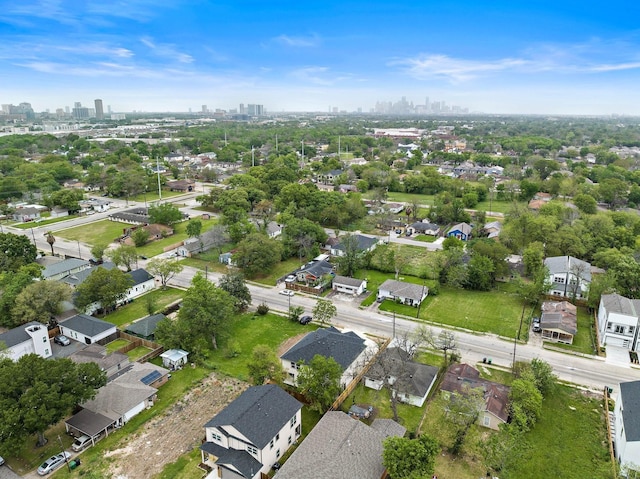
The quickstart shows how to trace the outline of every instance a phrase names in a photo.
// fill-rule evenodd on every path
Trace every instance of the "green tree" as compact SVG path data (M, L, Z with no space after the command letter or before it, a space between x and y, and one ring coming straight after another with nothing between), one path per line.
M300 306L294 306L289 308L288 315L289 319L294 322L299 322L299 320L301 316L304 312L304 308Z
M484 388L473 388L463 387L462 393L454 392L450 398L447 407L447 417L456 427L454 443L451 449L452 454L456 456L460 454L465 439L472 425L476 423L485 404L484 393Z
M112 262L118 266L122 266L126 267L127 271L131 271L133 265L137 260L137 251L135 246L125 245L124 244L116 248L111 250L107 252L108 257L110 258Z
M183 265L177 260L154 258L147 263L147 270L152 274L159 277L161 282L162 288L166 289L168 281L169 281L176 275L183 271Z
M314 319L318 320L323 325L326 323L330 323L332 318L337 315L337 309L335 305L329 300L322 299L318 299L312 311Z
M94 243L91 249L91 253L93 258L98 262L102 262L104 258L105 252L108 247L108 243L102 241L98 241Z
M251 295L249 289L246 284L243 274L239 272L230 272L219 279L218 286L228 293L234 298L235 306L235 311L240 312L245 311L251 303Z
M239 243L233 256L233 261L249 279L259 274L265 274L269 273L272 267L281 260L282 254L282 243L259 233L252 233Z
M391 479L424 479L433 474L435 466L435 459L441 450L437 440L427 435L423 435L414 439L402 437L392 436L385 439L383 445L383 463L387 470Z
M182 220L183 216L179 209L173 203L164 203L148 207L148 213L150 218L150 222L170 226Z
M186 226L186 231L187 235L191 238L197 238L200 244L200 250L203 250L202 231L203 226L201 220L197 219L193 219L188 222Z
M32 321L39 321L45 324L50 323L54 318L62 312L62 302L70 300L72 291L68 285L57 281L44 280L34 282L25 287L15 299L15 304L12 310L15 324L23 324Z
M359 248L358 240L356 236L349 234L347 234L340 239L340 244L342 247L341 254L335 258L339 270L344 276L352 277L359 268L362 267L364 260L364 254Z
M509 402L510 414L513 423L523 431L527 431L531 429L539 417L542 411L542 403L543 397L536 385L535 377L530 370L525 370L523 374L512 382L511 389L509 393Z
M597 203L593 196L586 194L579 194L573 197L573 201L574 205L583 213L588 214L595 214L597 211Z
M308 364L301 363L297 380L297 385L302 394L310 401L310 407L315 410L321 413L325 413L340 393L341 390L340 379L342 375L342 368L333 357L326 357L316 354Z
M148 230L142 227L136 229L131 233L131 237L136 247L141 247L145 245L148 241L150 235Z
M47 442L44 433L47 428L70 414L76 405L94 397L98 388L106 384L106 375L95 363L76 364L68 358L46 359L34 354L29 354L14 362L9 359L0 360L0 450L16 452L30 435L37 434L39 446Z
M469 289L483 291L489 291L493 285L493 275L495 268L493 263L490 258L478 254L474 254L469 263L467 270L467 276L465 286Z
M117 304L125 298L127 292L133 283L132 277L116 268L108 270L102 267L97 267L76 289L74 303L79 310L85 310L94 303L98 303L105 311L109 311L115 308Z
M0 271L17 271L20 267L34 262L37 254L37 249L26 236L9 233L0 233Z
M268 381L272 381L279 384L283 382L285 373L280 360L272 349L268 346L260 344L254 347L252 353L251 360L246 364L254 385L261 385Z

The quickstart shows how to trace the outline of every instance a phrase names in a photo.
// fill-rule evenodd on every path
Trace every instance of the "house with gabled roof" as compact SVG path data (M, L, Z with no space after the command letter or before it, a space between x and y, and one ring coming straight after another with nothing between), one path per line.
M590 263L571 256L558 256L556 257L549 257L544 260L544 265L547 267L550 281L552 284L549 294L562 297L580 299L586 297L592 277L592 267Z
M379 238L366 236L361 234L355 234L350 236L355 238L357 242L357 250L359 254L362 254L371 251L373 251L380 242ZM336 256L344 256L345 252L344 237L336 244L332 245L330 251L331 255Z
M98 343L103 345L111 341L117 337L117 329L113 324L85 314L79 314L59 323L60 333L66 336L70 339L83 343L88 344Z
M135 321L125 328L125 332L144 339L153 341L155 336L155 331L158 323L167 317L163 314L159 313L158 314L150 315Z
M36 321L32 321L0 334L0 343L5 349L0 351L0 357L5 356L15 361L28 354L36 354L44 358L48 358L52 356L52 350L47 327L41 323Z
M478 423L483 426L496 430L498 430L500 424L506 423L509 417L508 402L510 387L481 378L478 370L469 365L465 364L456 363L451 365L445 374L440 387L444 397L451 400L453 394L467 394L470 389L482 388L483 396L485 401L483 409L479 414Z
M620 392L615 403L614 416L614 425L613 429L615 457L622 467L634 470L640 469L640 381L631 381L620 383Z
M366 290L367 284L367 279L359 279L337 275L333 277L332 284L332 289L337 292L349 294L356 296L360 295Z
M45 280L58 280L70 275L89 269L91 266L90 262L86 260L74 258L67 258L67 259L47 265L42 272L42 278Z
M205 424L205 441L201 446L202 464L210 471L205 478L210 479L224 477L254 479L265 477L272 467L288 450L297 441L301 434L301 412L302 404L277 385L269 384L250 387L218 414Z
M463 241L468 241L471 237L472 230L472 226L467 223L459 223L453 226L447 230L446 235L448 237L454 237Z
M390 419L374 419L370 426L361 421L353 419L342 411L329 411L321 419L275 475L275 479L315 479L320 478L343 479L357 479L364 478L379 479L385 477L386 473L382 458L384 440L389 437L403 437L406 431L404 427Z
M391 279L387 279L379 286L377 298L380 302L385 299L389 299L400 302L404 304L417 307L428 296L429 288L423 285L415 284Z
M620 347L638 352L639 346L638 338L638 329L640 326L640 300L627 298L616 293L611 294L602 294L597 315L597 321L598 335L600 346L609 346Z
M332 326L325 329L321 329L308 333L295 344L288 349L280 358L286 374L284 382L295 387L300 368L309 363L317 354L327 358L331 357L339 364L343 371L340 382L344 388L357 374L358 369L364 364L364 356L370 348L374 347L371 341L366 340L351 330L343 332Z
M576 306L566 301L556 302L558 301L544 301L541 308L540 326L542 330L541 334L543 339L548 341L572 344L575 334L577 334L577 310Z
M438 236L440 232L440 228L437 224L423 221L415 222L406 228L409 233L414 234L423 234L433 236Z

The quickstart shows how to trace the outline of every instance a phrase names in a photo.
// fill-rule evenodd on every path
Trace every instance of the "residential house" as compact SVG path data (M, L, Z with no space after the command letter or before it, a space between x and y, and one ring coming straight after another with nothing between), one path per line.
M48 358L52 356L52 349L47 328L44 324L36 321L32 321L12 329L0 334L0 344L7 349L0 351L0 358L5 356L15 361L28 354L36 354L44 358Z
M412 306L418 307L428 295L429 289L424 285L415 284L391 279L387 279L379 286L377 298L380 301L388 299Z
M34 207L22 207L16 209L12 214L13 220L20 222L28 222L40 219L41 215L41 209Z
M416 406L422 407L437 378L438 368L415 362L410 357L408 352L398 347L384 349L376 361L364 375L364 386L380 391L387 382L391 386L394 396L402 402Z
M57 207L53 207L50 211L50 217L53 218L58 218L65 217L69 216L69 211L67 208Z
M606 346L619 347L634 351L638 351L638 332L640 317L640 300L636 299L629 299L618 294L602 294L597 317L597 324L600 346Z
M577 310L576 306L566 301L544 301L541 307L542 312L540 320L540 326L542 330L542 338L548 341L572 344L574 336L577 332Z
M547 267L549 274L549 278L552 285L549 294L566 298L570 298L581 299L586 298L591 280L592 270L590 263L571 256L558 256L546 258L543 263Z
M317 178L318 183L328 185L333 185L338 178L344 171L340 169L335 169L322 174L319 174Z
M343 479L357 479L361 478L380 479L387 475L382 460L384 440L388 437L403 437L406 431L404 427L390 419L374 419L370 426L363 422L352 418L342 411L329 411L321 419L275 475L275 479L315 479L320 478Z
M172 370L180 369L183 366L188 362L188 352L181 349L170 349L170 350L163 352L160 356L163 362L163 366L171 369Z
M148 241L152 241L159 240L174 234L174 230L170 227L165 225L157 224L148 224L141 227L149 233Z
M440 228L437 224L431 223L427 221L420 221L412 224L405 229L412 234L421 234L433 236L438 236L440 232Z
M223 253L219 255L219 262L228 266L234 266L237 264L236 263L233 259L233 253L231 252L226 252L228 253Z
M125 328L126 333L148 340L153 341L155 338L155 331L158 323L167 317L163 314L154 314L135 321Z
M374 346L371 341L365 339L352 331L343 332L332 326L325 329L321 329L308 333L286 351L280 358L286 374L284 382L295 387L300 367L304 367L303 363L309 363L317 354L327 358L332 357L340 366L343 371L340 382L344 388L357 374L358 370L364 365L365 356L371 352Z
M333 277L332 284L332 289L337 292L342 293L350 294L356 296L363 294L365 290L366 292L367 282L365 279L359 279L337 275Z
M170 181L166 183L166 187L171 191L184 192L192 192L195 187L195 181L186 179L184 180L180 180Z
M90 262L86 260L74 258L68 258L46 266L45 267L42 272L42 278L45 280L59 280L67 276L89 269L91 266Z
M333 265L324 259L315 259L310 261L291 274L296 277L296 281L311 284L318 282L324 275L333 275L334 268Z
M620 392L615 403L613 436L614 444L615 456L617 460L624 469L628 468L635 471L640 470L640 381L620 382Z
M338 191L341 193L357 192L358 191L356 186L355 185L347 184L340 184L338 187Z
M250 387L213 418L205 424L205 441L201 446L202 462L210 471L206 478L235 478L258 479L266 476L273 466L300 437L302 424L301 415L302 404L277 385L270 384Z
M483 392L484 400L484 406L479 415L478 424L495 430L499 430L499 425L507 422L509 416L508 411L508 399L510 388L504 385L480 378L480 374L478 370L466 364L459 364L457 363L450 366L445 375L441 384L441 390L446 399L451 399L453 394L467 394L470 389L481 388Z
M459 223L451 227L446 233L446 237L454 237L459 239L463 241L468 241L471 237L472 230L472 226L468 224L463 222L464 223Z
M493 238L498 238L502 228L502 224L498 221L494 221L492 222L486 223L483 229L484 229L485 234L487 234L488 238L495 239Z
M380 241L378 238L374 237L365 236L360 234L355 234L350 236L350 238L354 238L357 243L356 249L359 254L363 254L374 250ZM342 237L339 242L331 247L330 251L331 255L336 256L345 256L346 245L343 243L346 237Z
M60 333L66 336L70 339L89 345L95 343L104 345L117 338L117 330L115 325L91 316L84 314L79 314L59 323Z
M94 363L98 365L101 371L105 371L108 381L128 368L131 363L128 356L125 354L117 352L108 353L105 346L95 343L71 354L68 358L79 364L86 363Z
M148 209L144 207L139 207L119 212L116 212L108 215L108 219L112 221L124 222L124 223L140 225L148 224L150 222L150 218L148 214Z

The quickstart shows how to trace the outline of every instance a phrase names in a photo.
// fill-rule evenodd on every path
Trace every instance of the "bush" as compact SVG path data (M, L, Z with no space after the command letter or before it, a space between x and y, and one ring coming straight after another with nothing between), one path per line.
M435 284L434 286L429 288L429 295L434 296L438 296L438 295L440 291L440 286L439 284Z
M224 355L225 358L230 359L234 358L240 355L241 353L241 349L238 342L236 341L230 341L225 350Z
M269 313L270 307L265 303L264 302L257 306L257 314L263 316Z

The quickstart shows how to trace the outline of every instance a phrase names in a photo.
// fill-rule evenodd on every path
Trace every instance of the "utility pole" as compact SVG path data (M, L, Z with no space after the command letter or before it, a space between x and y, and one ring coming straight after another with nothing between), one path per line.
M62 453L65 459L69 472L71 472L71 468L69 463L69 459L63 445L60 434L57 437L61 447Z
M156 157L157 175L158 191L159 197L159 201L162 199L161 194L161 184L159 168L159 160L157 156Z

